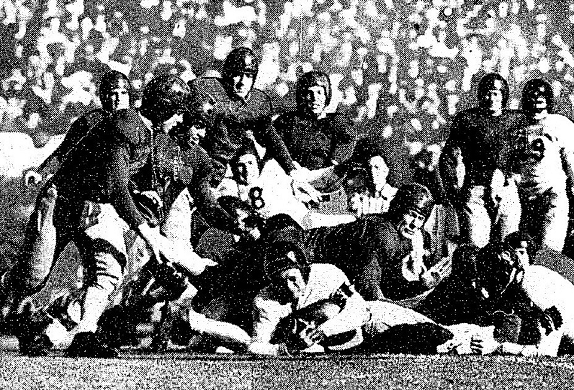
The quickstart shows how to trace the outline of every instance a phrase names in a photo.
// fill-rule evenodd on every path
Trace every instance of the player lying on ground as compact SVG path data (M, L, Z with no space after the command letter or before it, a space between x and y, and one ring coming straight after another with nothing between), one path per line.
M542 332L537 340L528 345L517 344L508 334L520 330L511 328L512 321L500 321L495 325L486 327L473 324L439 325L423 315L389 302L365 302L349 285L344 275L335 267L323 264L307 265L301 251L291 244L278 243L277 252L267 260L265 269L272 283L260 292L254 302L254 332L249 351L259 354L281 355L304 351L309 352L348 349L352 351L422 353L480 353L537 354L555 356L562 336L570 337L567 332L568 322L562 323L563 314L568 314L562 305L548 307L549 301L538 307L538 324ZM542 298L532 287L533 281L540 282L540 277L558 276L552 279L564 287L565 280L542 266L531 266L536 267L524 271L523 288L535 305L540 305ZM501 293L499 272L491 273L493 267L481 263L481 286L487 286L493 294Z

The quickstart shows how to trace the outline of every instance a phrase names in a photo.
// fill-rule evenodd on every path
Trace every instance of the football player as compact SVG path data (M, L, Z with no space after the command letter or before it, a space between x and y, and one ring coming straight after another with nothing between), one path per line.
M502 152L507 153L508 165L506 171L517 184L522 207L521 230L530 234L534 239L536 244L561 252L564 246L569 220L568 196L573 193L574 165L574 123L565 117L554 113L553 108L554 97L551 86L545 81L540 79L534 79L527 82L522 93L522 108L528 119L528 124L512 131L507 149Z

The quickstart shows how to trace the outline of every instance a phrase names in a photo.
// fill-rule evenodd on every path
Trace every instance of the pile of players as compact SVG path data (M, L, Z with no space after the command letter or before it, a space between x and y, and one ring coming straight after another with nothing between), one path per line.
M417 155L414 182L395 188L386 183L389 171L381 145L369 138L357 139L354 123L339 113L326 113L333 94L328 76L315 70L301 75L296 86L296 110L275 117L269 96L254 87L259 63L251 49L237 48L226 57L220 77L201 77L186 83L174 75L158 75L144 86L139 108L133 108L136 96L126 75L111 71L100 80L101 108L76 119L61 146L25 180L42 184L19 257L0 277L1 320L4 331L17 336L21 353L35 357L62 348L69 357L117 357L120 347L141 347L142 325L151 324L147 348L157 351L180 347L196 352L229 351L270 355L317 353L503 353L528 355L570 353L574 334L574 306L566 299L573 290L571 259L563 255L569 220L569 199L572 193L573 122L554 112L551 86L543 80L530 80L524 88L521 111L505 109L510 94L507 82L497 74L487 74L478 85L478 106L456 115L436 169L428 154ZM81 285L36 309L33 297L44 288L68 243L76 245L84 271Z

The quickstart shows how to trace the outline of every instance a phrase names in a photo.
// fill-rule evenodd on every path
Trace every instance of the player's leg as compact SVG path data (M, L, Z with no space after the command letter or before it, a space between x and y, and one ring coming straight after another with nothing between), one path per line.
M491 220L486 208L485 199L485 187L481 186L476 186L469 189L464 207L460 216L462 239L463 243L467 242L482 248L490 241Z

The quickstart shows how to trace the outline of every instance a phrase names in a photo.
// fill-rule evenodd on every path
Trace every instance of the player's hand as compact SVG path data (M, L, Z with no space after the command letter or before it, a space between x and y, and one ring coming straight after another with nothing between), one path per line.
M552 306L544 311L540 317L540 321L541 325L545 330L546 335L550 334L551 332L560 328L563 323L563 319L561 314L556 306Z
M176 242L159 233L153 238L158 240L159 244L159 252L170 262L184 273L188 275L199 275L204 272L207 267L219 265L211 259L202 257L195 253L190 245Z
M497 169L493 173L490 186L490 195L492 204L496 207L500 202L502 198L503 190L506 180L504 175L501 170Z
M140 194L151 200L150 201L159 208L163 208L163 202L160 196L159 195L156 191L144 191L140 193Z
M158 230L151 227L146 223L144 223L138 226L137 230L146 243L148 247L148 249L156 260L159 261L160 259L161 236Z
M348 202L349 206L349 211L353 212L354 215L358 218L362 217L361 200L361 195L357 193L355 193L349 200Z
M318 328L308 327L302 330L299 334L300 341L299 350L305 350L319 343L324 340L326 336L323 331Z
M23 179L24 181L25 186L30 187L32 186L36 186L42 182L43 178L41 174L33 170L28 170L24 175Z
M477 335L479 334L472 336L470 346L473 353L477 354L486 355L495 353L502 345L492 337L484 337L484 335Z
M189 256L181 257L181 256L174 260L174 264L179 265L182 269L189 274L197 276L204 272L208 267L218 266L218 263L208 258L201 257L194 252L191 252Z
M310 340L311 340L313 344L318 344L324 341L326 337L326 336L324 332L320 327L314 329L310 332L308 336Z
M421 275L421 280L425 286L429 289L436 287L440 282L450 275L452 268L452 263L450 258L446 257L430 268Z
M293 179L291 184L293 193L297 200L303 203L312 203L319 204L321 197L321 193L314 188L310 184L306 182Z

